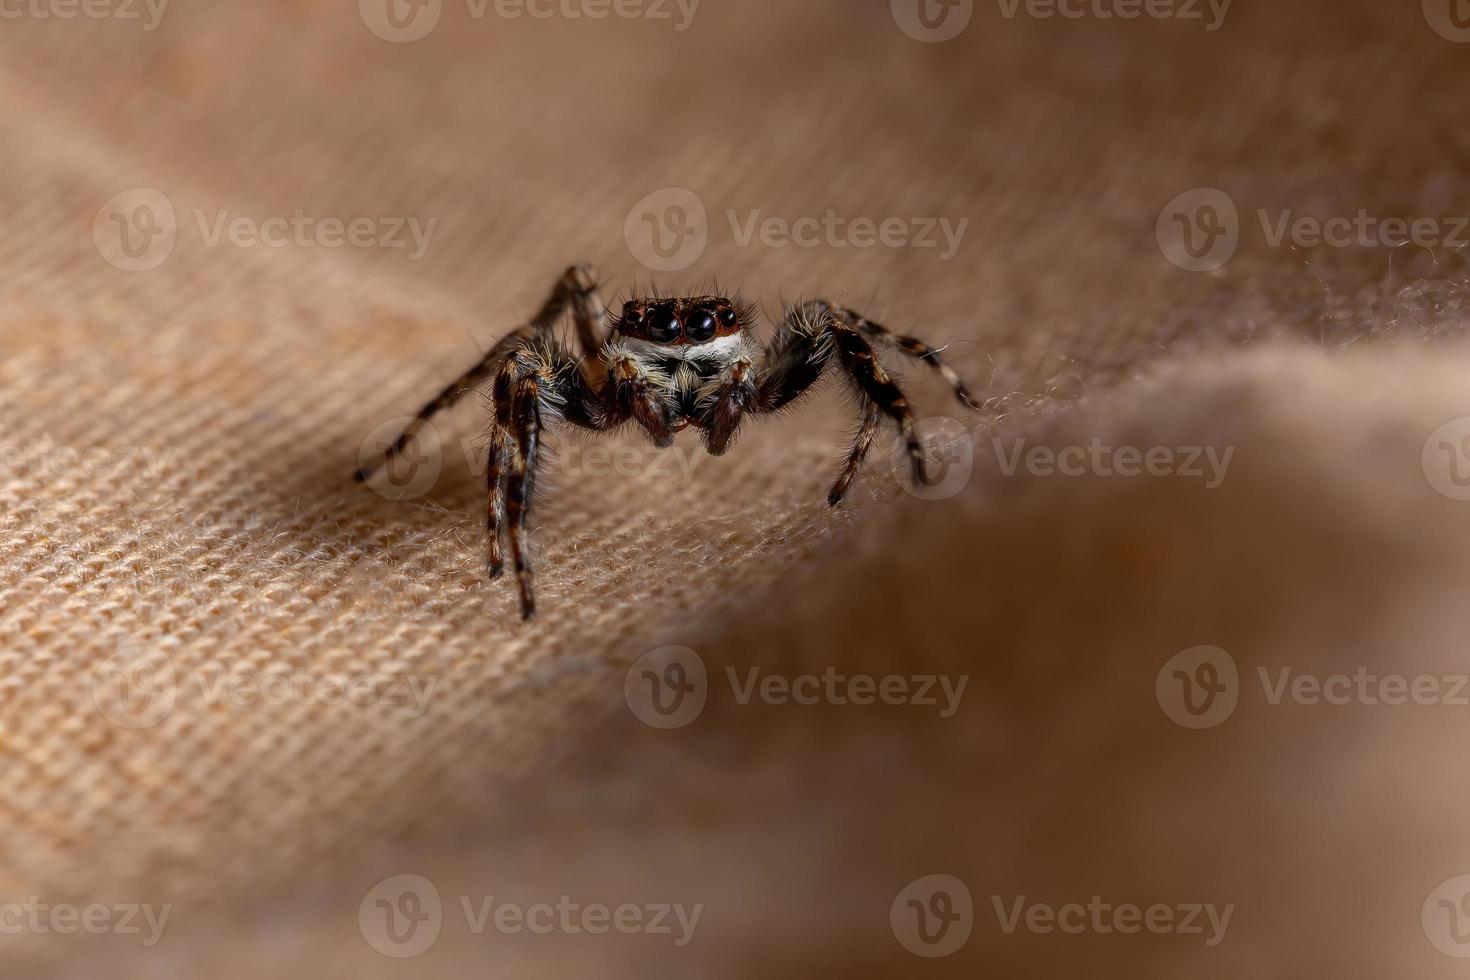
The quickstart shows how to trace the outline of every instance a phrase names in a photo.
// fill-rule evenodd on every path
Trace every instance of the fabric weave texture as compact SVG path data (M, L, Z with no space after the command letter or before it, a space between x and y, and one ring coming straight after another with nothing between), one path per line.
M706 1L691 16L531 17L445 2L428 37L398 44L373 33L374 4L173 0L158 23L24 14L0 33L0 625L0 902L171 906L161 941L30 928L0 935L0 974L27 977L844 976L1455 976L1459 961L1436 946L1435 888L1469 871L1464 707L1272 701L1260 677L1465 674L1470 517L1431 435L1470 412L1464 248L1272 242L1280 218L1464 216L1468 47L1434 29L1434 5L1347 0L1235 5L1217 31L1191 19L1040 18L983 3L953 41L916 41L886 3ZM828 296L940 345L987 405L972 416L922 366L892 361L920 409L967 432L969 477L945 500L906 492L883 439L845 510L824 505L855 418L831 385L794 413L750 425L728 457L706 458L689 432L661 456L630 434L594 443L559 433L533 518L541 617L520 624L512 587L484 581L484 397L437 420L426 486L402 499L349 481L361 447L428 398L537 307L563 267L583 260L598 268L609 303L647 286L690 291L716 279L776 316L783 301ZM701 905L692 938L473 930L464 910L496 901ZM1234 905L1226 936L1005 931L995 904L1087 902ZM728 677L823 675L967 677L960 710L737 700ZM1105 446L1231 451L1224 479L1008 470L1015 447L1061 449ZM624 682L638 657L665 645L695 649L710 675L709 703L692 725L658 731L629 711ZM965 881L973 897L974 934L952 957L916 957L894 935L889 906L910 881L941 872ZM1205 644L1227 650L1239 672L1239 705L1223 725L1190 731L1162 712L1155 680L1173 654ZM444 904L438 941L414 959L383 955L359 921L377 883L405 873L431 880ZM1200 188L1228 196L1240 245L1213 272L1181 270L1161 248L1166 204ZM656 273L635 245L639 203L699 200L708 241L687 268ZM934 219L936 247L853 244L852 220ZM806 248L759 229L831 212L849 223ZM170 228L168 256L119 254L113 235ZM323 244L321 220L369 219L373 245ZM105 206L124 191L157 207L118 227ZM114 698L142 675L167 701ZM376 693L364 703L321 703L352 682ZM280 247L235 234L277 218ZM950 257L937 220L963 231Z

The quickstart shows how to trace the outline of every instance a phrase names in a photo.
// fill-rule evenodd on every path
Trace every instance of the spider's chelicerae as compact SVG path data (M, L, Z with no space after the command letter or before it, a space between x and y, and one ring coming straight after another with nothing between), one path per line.
M827 502L840 505L868 453L883 417L894 422L905 441L916 479L929 484L925 455L907 397L879 362L878 351L889 344L937 369L966 407L980 409L959 377L926 342L894 333L854 311L819 300L791 305L770 342L763 344L756 338L754 308L722 296L634 298L610 322L589 267L575 266L565 271L536 317L497 342L481 360L425 406L378 462L359 471L355 478L366 481L381 464L398 452L433 415L454 405L465 394L492 377L493 418L487 451L489 577L503 575L505 537L518 581L523 616L529 620L536 608L525 537L543 432L549 425L566 424L601 433L635 422L659 448L670 447L677 432L693 425L712 456L725 453L746 415L768 414L787 409L831 368L844 377L862 409L859 427ZM582 356L574 358L556 338L556 327L570 310Z

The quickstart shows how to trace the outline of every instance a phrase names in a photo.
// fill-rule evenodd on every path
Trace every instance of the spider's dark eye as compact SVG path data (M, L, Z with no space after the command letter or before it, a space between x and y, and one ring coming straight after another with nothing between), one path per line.
M689 313L685 323L685 333L690 340L696 343L704 342L714 337L716 332L716 325L714 317L710 313L700 310Z
M732 309L725 309L720 312L719 317L721 323L726 327L733 327L737 321L737 315Z
M649 320L649 336L652 341L659 343L667 343L678 339L681 330L679 322L672 309L662 308L655 311Z
M624 308L623 318L626 324L633 327L641 325L643 318L643 311L635 307L629 305Z

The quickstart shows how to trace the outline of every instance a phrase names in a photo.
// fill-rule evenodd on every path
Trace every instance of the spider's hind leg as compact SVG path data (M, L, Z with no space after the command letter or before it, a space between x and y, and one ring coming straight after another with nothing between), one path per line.
M975 399L958 373L943 360L941 352L924 341L914 337L896 333L855 311L845 308L830 308L831 313L848 325L879 341L890 341L904 354L927 363L948 383L960 403L975 411L982 411L982 406Z
M863 416L851 447L844 461L843 470L829 492L828 503L831 507L838 507L845 498L856 475L867 458L883 414L878 406L870 401L865 400Z
M841 502L871 448L879 413L894 421L903 437L917 481L930 486L925 452L917 434L916 417L906 395L878 361L877 352L858 324L856 314L845 313L827 303L818 301L791 307L767 352L758 387L758 407L763 412L779 411L809 389L835 357L864 405L864 417L841 474L828 496L833 507Z
M568 268L559 279L539 311L532 319L502 338L472 367L445 388L419 411L380 459L370 465L363 466L354 476L359 483L365 481L392 457L401 453L408 443L432 417L456 404L470 391L492 376L500 364L521 344L543 338L550 339L560 318L570 308L585 362L595 365L605 330L605 312L598 294L594 273L588 265L576 265Z
M917 418L906 395L879 362L876 350L859 332L839 322L833 322L830 328L836 343L839 361L852 381L871 403L896 424L904 440L916 481L926 486L931 485L925 451L917 432Z

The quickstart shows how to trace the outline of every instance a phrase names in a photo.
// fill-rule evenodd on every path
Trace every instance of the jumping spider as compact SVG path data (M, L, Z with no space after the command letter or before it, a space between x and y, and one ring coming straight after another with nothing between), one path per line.
M425 406L378 462L360 469L355 478L363 482L403 447L430 418L491 377L493 409L487 464L489 576L494 580L504 573L503 530L517 574L523 618L534 615L533 580L524 539L544 427L560 423L604 433L635 421L659 448L670 447L677 432L694 425L711 455L725 454L746 414L771 414L791 406L831 366L838 368L861 405L861 423L827 502L840 505L870 449L883 415L892 420L904 437L916 480L929 484L924 451L915 430L915 416L904 393L879 363L875 346L889 344L937 369L966 407L980 409L960 378L924 341L894 333L851 310L818 300L791 305L770 343L762 345L756 338L754 309L722 296L634 298L609 323L590 267L574 266L564 273L536 317L497 342L480 361ZM575 326L582 357L576 359L556 340L555 327L569 310Z

